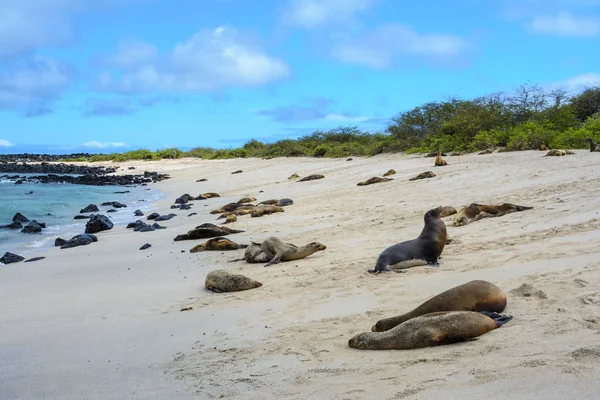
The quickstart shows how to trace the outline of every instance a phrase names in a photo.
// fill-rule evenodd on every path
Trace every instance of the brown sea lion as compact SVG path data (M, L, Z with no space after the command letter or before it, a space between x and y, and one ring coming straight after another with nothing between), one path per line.
M305 258L319 251L324 251L327 247L319 242L312 242L304 246L300 247L290 243L285 243L276 237L269 237L261 243L252 242L246 250L244 258L248 263L268 263L264 266L269 266L284 261L291 261ZM232 260L236 262L241 260Z
M478 155L485 155L492 154L493 152L493 151L489 149L486 149L478 153Z
M464 152L453 152L453 153L449 155L451 156L463 156L464 154Z
M418 238L400 243L389 247L382 252L378 258L374 269L367 271L370 273L388 272L392 270L400 270L424 265L439 266L438 259L445 247L447 234L445 223L439 218L443 207L440 206L425 213L424 218L425 225L421 233Z
M551 156L560 156L571 155L575 154L575 153L569 150L566 150L552 149L545 154L544 157Z
M541 151L547 151L548 149L545 143L544 142L540 142L538 148Z
M198 182L204 182L208 180L206 178L202 178L195 181Z
M388 170L386 173L383 174L384 177L394 175L396 174L396 171L393 169Z
M296 182L302 182L315 180L324 178L324 175L314 174L313 174L300 179Z
M422 179L431 178L437 176L431 171L428 171L421 173L414 177L409 179L409 181L413 181Z
M436 312L423 315L409 320L387 331L381 332L366 332L358 334L349 340L348 345L353 348L368 350L405 350L444 345L472 340L485 333L500 327L512 319L512 316L488 312L460 311L450 311L448 312Z
M190 253L194 253L202 251L214 250L218 251L231 250L235 250L249 247L248 245L238 244L226 238L222 237L216 237L209 240L190 249Z
M428 153L424 156L426 158L437 157L437 156L439 152L438 150L438 152L434 152ZM441 153L441 156L447 156L447 154L443 153Z
M381 332L389 330L402 323L416 317L434 312L451 311L484 311L501 313L504 310L507 304L506 294L497 286L489 282L481 280L474 280L449 289L429 299L411 311L401 315L380 320L372 327L372 332Z
M237 208L232 211L222 213L217 219L225 219L232 215L239 216L251 214L252 212L256 207L252 205L248 205L250 206Z
M590 148L590 152L600 152L600 146L591 138L587 138L585 139L588 144Z
M233 203L229 203L224 206L210 212L211 214L215 214L233 211L237 209L250 208L254 207L253 205L245 204Z
M237 204L240 204L251 203L257 200L255 199L257 198L252 198L246 197L237 201Z
M263 206L258 206L253 208L250 214L252 218L253 217L261 217L264 215L268 215L274 213L280 212L284 212L285 210L281 207L273 205L261 205Z
M234 274L226 270L215 270L208 273L205 280L205 285L206 289L216 292L233 292L247 290L257 288L262 286L262 283L240 274Z
M438 153L435 160L434 166L446 166L447 164L447 162L446 161L442 159L442 153L438 151Z
M259 203L256 205L277 205L279 202L279 200L275 199L269 199L271 200L266 200Z
M373 178L369 178L368 180L357 183L357 186L364 186L373 184L378 183L385 182L393 180L392 178L387 178L375 177L371 177Z
M351 157L349 158L347 158L346 161L353 161L353 158Z
M296 173L292 174L292 175L288 177L288 180L295 179L299 177L300 176Z
M196 200L203 200L211 198L215 198L220 197L220 195L216 193L212 192L209 192L198 195L196 198Z
M485 205L473 203L468 206L461 209L454 217L454 226L463 226L478 220L489 217L499 217L511 213L534 209L533 207L516 205L508 203L505 203L497 205Z
M210 223L206 223L198 226L184 234L177 235L174 239L174 241L191 240L224 236L231 234L245 232L242 230L237 230L229 228L222 226L218 226Z
M457 213L457 210L454 208L450 206L443 206L440 214L440 218L444 218Z
M236 174L243 173L243 170L237 170L231 173L232 174Z
M233 214L226 216L226 221L223 223L225 224L237 222L237 215Z

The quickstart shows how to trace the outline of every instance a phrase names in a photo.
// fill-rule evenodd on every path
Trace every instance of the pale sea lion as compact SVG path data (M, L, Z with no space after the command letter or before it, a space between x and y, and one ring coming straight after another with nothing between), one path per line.
M357 186L364 186L373 184L378 183L387 182L393 180L392 178L387 178L375 177L371 177L373 178L369 178L368 180L357 183Z
M383 174L384 177L396 174L396 171L393 169L388 170L386 173Z
M250 213L251 218L252 217L261 217L264 215L268 215L274 213L280 212L284 212L285 211L282 207L271 205L261 205L263 206L258 206L253 208Z
M240 274L234 274L226 270L215 270L207 274L205 281L205 285L206 289L218 292L233 292L247 290L257 288L262 286L262 283Z
M292 175L288 177L288 180L295 179L299 177L300 176L296 173L292 174Z
M438 151L438 153L435 160L434 166L446 166L447 164L447 162L446 161L442 159L442 153Z
M420 235L415 239L403 242L389 247L381 253L378 258L374 269L367 271L370 273L388 272L392 270L400 270L423 265L439 266L438 259L445 247L447 235L445 223L439 218L443 207L440 206L425 213L424 218L425 225Z
M505 203L497 205L485 205L473 203L468 206L461 209L454 217L454 226L462 226L481 219L489 217L499 217L511 213L534 209L533 207L516 205L508 203Z
M440 218L444 218L457 213L457 210L454 208L450 206L443 206L440 214Z
M437 176L431 171L428 171L421 173L414 177L409 179L409 181L413 181L422 179L431 178Z
M300 179L296 182L302 182L315 180L324 178L324 175L314 174L313 174Z
M569 150L565 150L553 149L546 153L544 157L551 156L560 156L571 155L575 154L575 153Z
M372 327L372 332L381 332L389 330L402 323L416 317L434 312L449 311L476 311L501 312L505 309L507 302L506 294L497 286L489 282L481 280L474 280L449 289L429 299L411 311L401 315L380 320Z
M381 332L366 332L358 334L349 340L348 345L353 348L368 350L405 350L451 344L471 340L490 331L500 327L512 319L512 316L486 312L460 311L450 311L448 312L436 312L423 315L409 320L387 331Z
M233 214L226 216L226 221L224 222L225 224L237 222L237 215Z
M600 146L591 138L587 138L585 139L588 144L590 148L590 152L600 152Z
M319 251L324 251L327 247L319 242L312 242L304 246L299 247L290 243L285 243L276 237L269 237L261 243L252 242L245 251L244 260L249 263L268 263L264 266L269 266L284 261L291 261L305 258ZM242 261L240 259L232 261Z
M224 236L231 234L238 233L243 233L243 230L239 230L228 228L223 226L219 226L209 223L205 223L199 226L198 226L184 234L177 235L174 239L174 241L191 240Z
M229 203L224 206L210 212L211 214L215 214L220 213L229 212L233 211L237 209L251 208L255 206L247 204L231 203Z
M205 200L211 198L215 198L220 197L220 195L216 193L212 192L209 192L198 195L195 199L198 200Z
M237 201L237 204L240 204L251 203L257 200L256 199L256 198L245 197Z
M194 253L202 251L214 250L218 251L231 250L235 250L249 247L248 245L238 244L226 238L222 237L217 237L208 240L207 242L198 245L190 249L190 253Z
M227 218L232 215L239 216L250 214L255 208L255 206L251 205L250 206L237 208L232 211L226 212L220 215L217 219L220 219Z

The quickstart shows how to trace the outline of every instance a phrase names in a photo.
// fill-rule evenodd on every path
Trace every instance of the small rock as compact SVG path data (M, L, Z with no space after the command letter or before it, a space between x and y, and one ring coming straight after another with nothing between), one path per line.
M151 247L151 244L147 243L145 244L139 248L141 249L139 250L145 250Z
M25 258L19 255L13 253L7 252L0 258L0 262L6 265L7 264L19 262L23 261Z

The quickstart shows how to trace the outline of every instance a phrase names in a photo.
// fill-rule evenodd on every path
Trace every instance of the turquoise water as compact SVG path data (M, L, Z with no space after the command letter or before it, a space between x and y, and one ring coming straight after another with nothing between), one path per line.
M16 185L11 181L0 179L0 225L10 224L14 215L19 212L31 220L35 220L46 223L47 227L37 234L23 234L18 230L0 229L0 256L7 251L27 256L42 248L53 247L55 238L60 236L67 239L77 234L84 232L87 219L79 220L73 220L74 216L79 214L79 210L91 203L98 206L102 214L109 216L115 226L132 222L139 219L132 214L137 208L146 213L154 208L153 203L164 195L159 191L142 186L131 187L119 186L93 186L66 184L41 184L26 182L20 185ZM126 204L126 208L117 209L117 213L105 213L110 207L100 205L108 201L116 201ZM113 192L129 190L131 192L123 194L117 194ZM22 177L29 174L17 174Z

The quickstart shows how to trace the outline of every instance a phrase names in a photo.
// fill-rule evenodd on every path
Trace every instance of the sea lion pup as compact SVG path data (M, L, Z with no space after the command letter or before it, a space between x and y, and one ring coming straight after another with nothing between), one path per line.
M281 207L273 205L260 205L262 206L257 206L252 209L250 213L251 218L252 217L262 217L263 215L267 215L278 212L284 212L285 210Z
M492 154L493 152L493 151L489 149L486 149L478 153L478 155L485 155Z
M233 214L226 216L226 221L223 223L225 224L237 222L237 215Z
M447 311L477 311L500 312L504 311L507 303L507 299L505 293L497 286L489 282L481 280L474 280L449 289L429 299L410 312L397 316L380 320L371 328L372 332L381 332L389 330L402 323L409 320L429 313Z
M237 170L231 173L232 174L236 174L243 173L243 170Z
M444 218L457 213L457 210L454 208L450 206L443 206L440 214L440 218Z
M483 218L492 217L499 217L511 213L534 209L533 207L516 205L508 203L504 203L499 205L485 205L473 203L468 206L461 209L454 217L454 226L463 226Z
M384 177L389 176L396 174L396 171L393 169L388 170L386 173L383 174Z
M261 243L252 242L245 251L244 260L249 263L267 263L265 267L284 261L291 261L305 258L319 251L326 250L326 246L318 242L312 242L304 246L300 247L290 243L285 243L276 237L269 237ZM242 261L240 259L232 261Z
M313 174L300 179L296 182L302 182L315 180L324 178L324 175L314 174Z
M400 270L424 265L439 266L438 259L445 247L447 234L445 224L440 218L440 213L444 207L440 206L426 212L424 218L425 225L421 233L418 238L400 243L389 247L382 252L378 258L374 269L368 270L369 273L373 273L388 272L392 270Z
M231 234L238 233L243 233L243 230L238 230L229 228L222 226L218 226L210 223L206 223L198 226L184 234L177 235L174 239L174 241L191 240L224 236Z
M190 249L190 253L194 253L202 251L213 250L221 251L228 250L235 250L249 247L248 245L238 244L230 240L223 237L217 237L208 240L207 242L198 245Z
M257 288L262 286L262 283L240 274L234 274L222 269L220 270L215 270L208 273L205 280L205 285L206 289L219 293L224 292L233 292L247 290Z
M575 154L575 153L569 150L566 150L552 149L545 154L544 157L551 156L560 156L571 155Z
M586 142L588 143L590 148L590 152L600 152L600 146L591 138L585 138Z
M439 150L438 152L435 161L434 166L446 166L447 164L447 162L446 161L442 159L442 154Z
M257 200L255 199L257 198L252 198L246 197L237 201L237 204L240 204L251 203Z
M368 350L407 350L456 343L471 340L490 331L500 327L512 319L512 316L486 312L460 311L451 311L447 312L436 312L423 315L409 320L385 332L366 332L358 334L349 340L348 345L353 348Z
M357 186L364 186L373 184L378 183L385 182L393 180L392 178L387 178L375 177L371 177L373 178L369 178L368 180L357 183Z
M288 177L288 180L295 179L299 177L300 176L296 173L292 174L292 175Z
M413 181L422 179L431 178L437 176L431 171L428 171L421 173L414 177L409 179L409 181Z
M269 199L271 200L266 200L259 203L256 205L277 205L279 202L279 200L275 199Z

